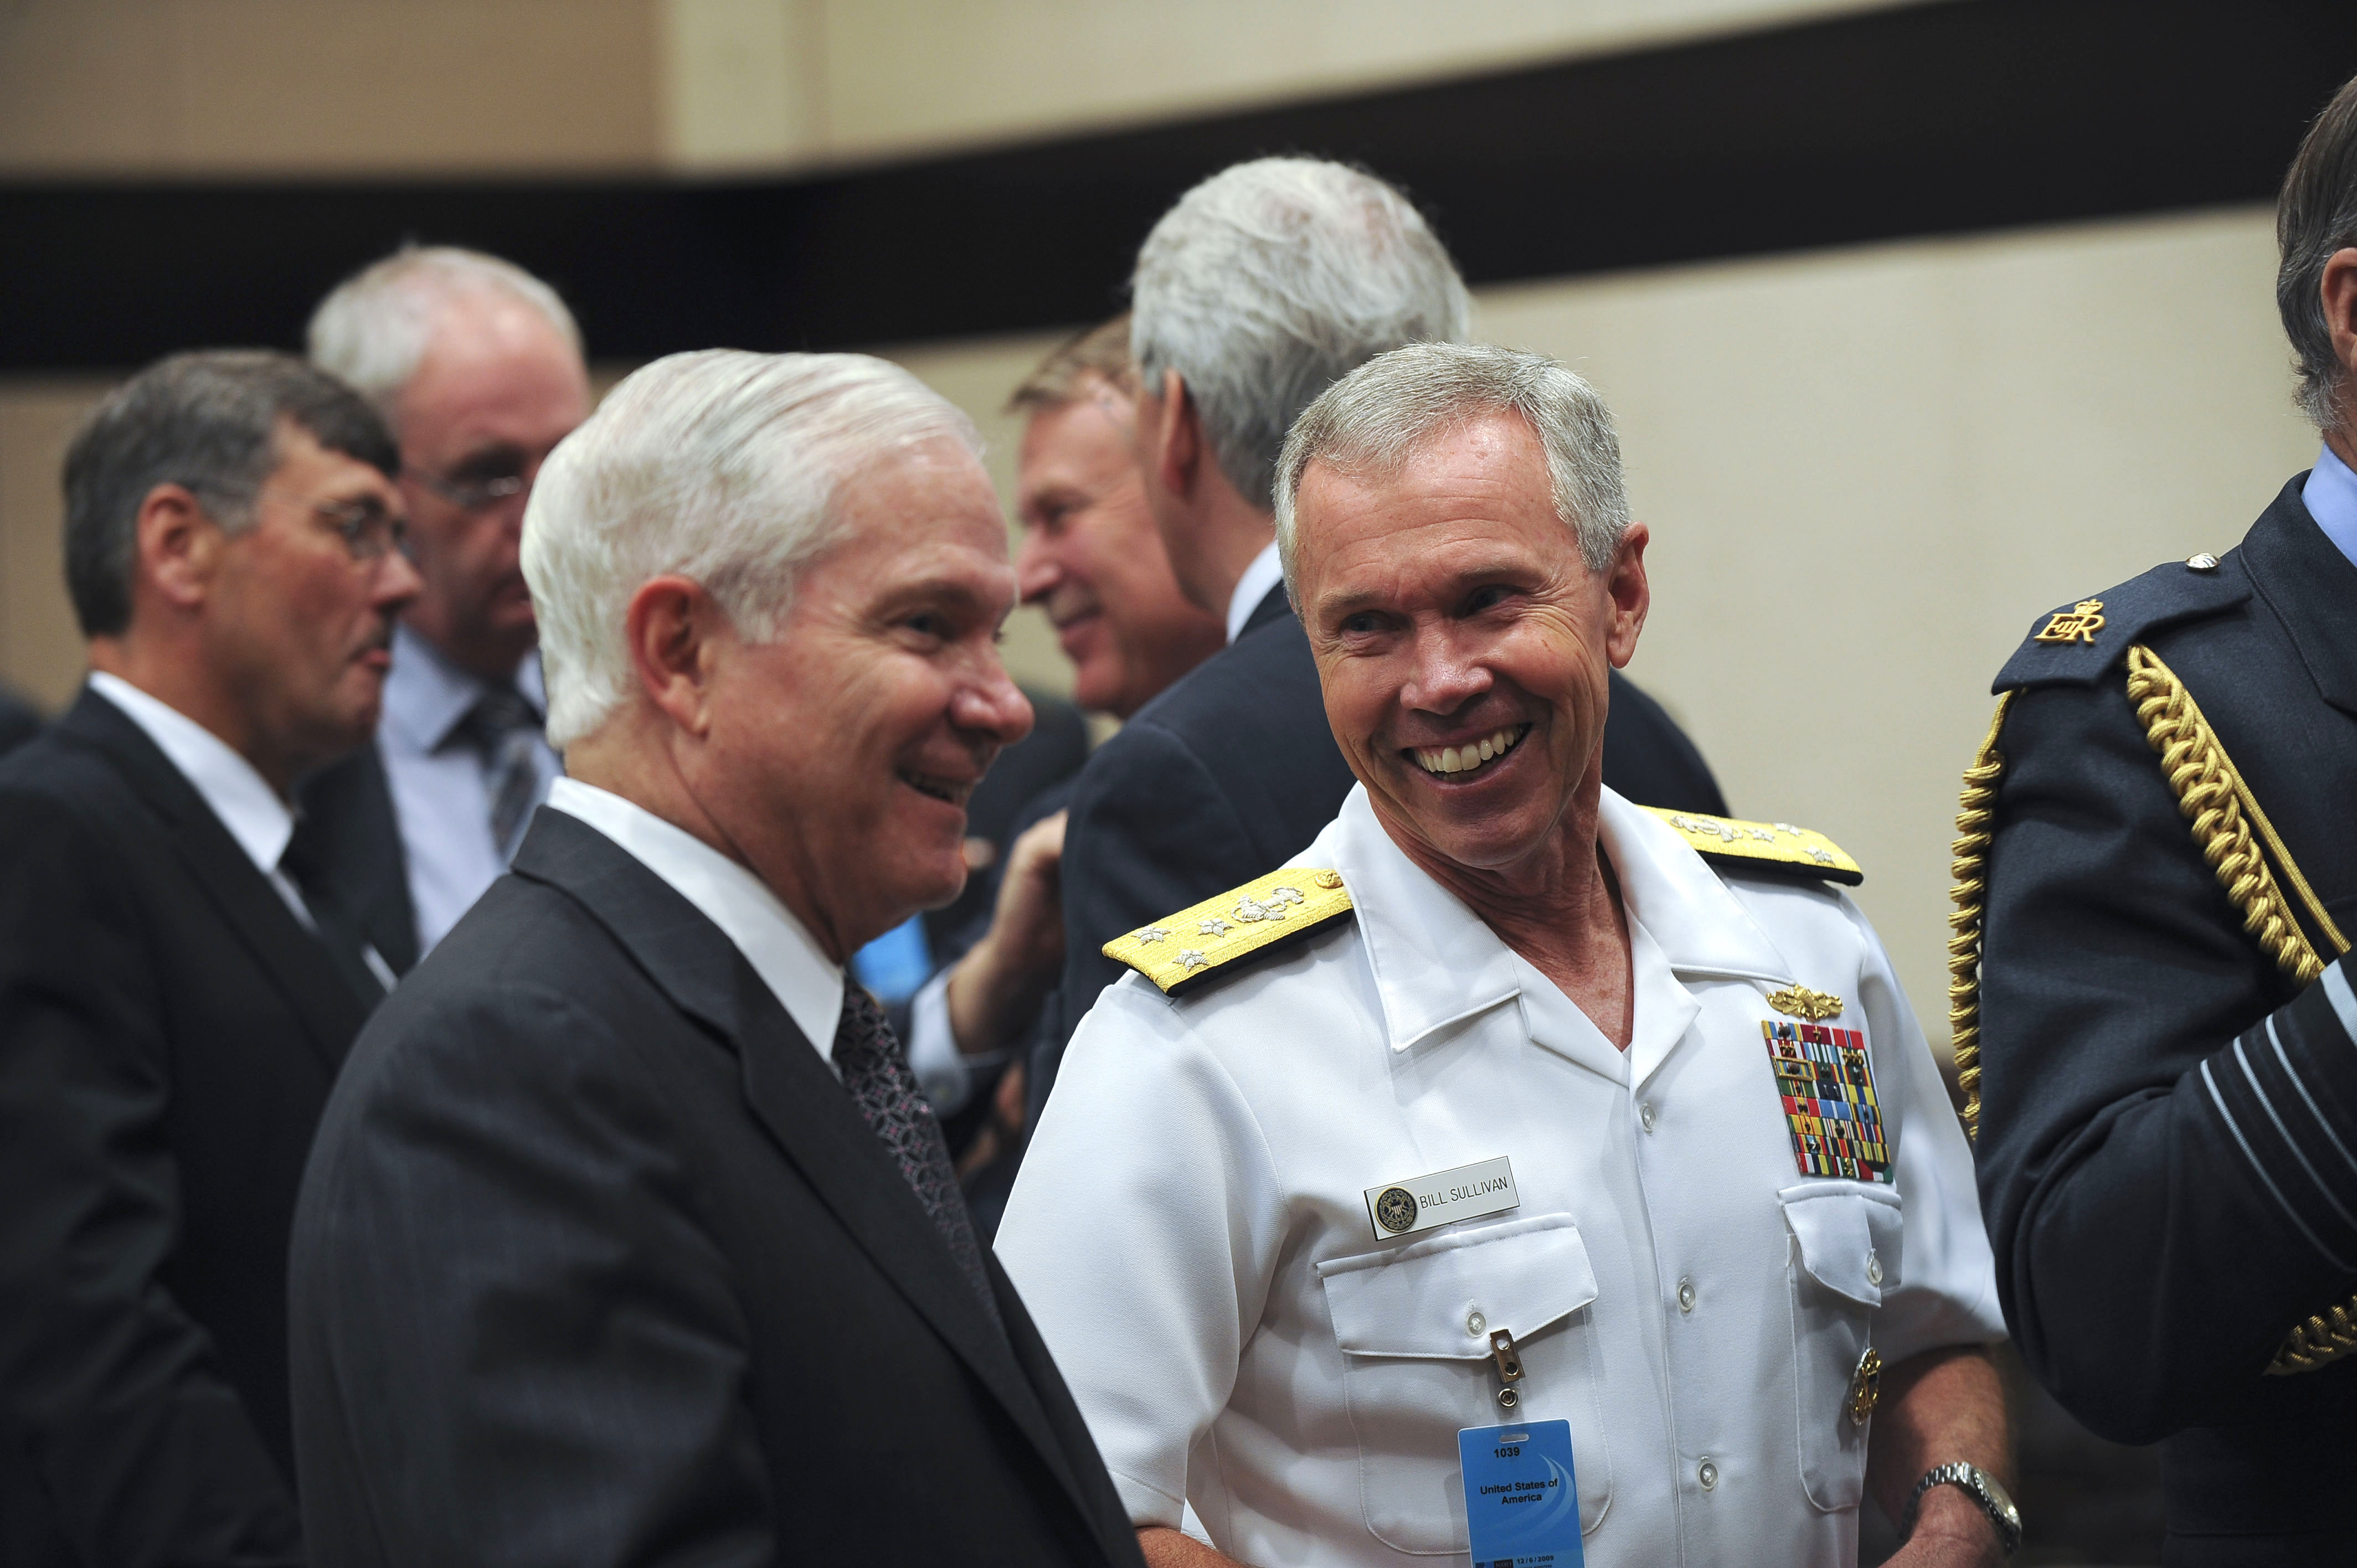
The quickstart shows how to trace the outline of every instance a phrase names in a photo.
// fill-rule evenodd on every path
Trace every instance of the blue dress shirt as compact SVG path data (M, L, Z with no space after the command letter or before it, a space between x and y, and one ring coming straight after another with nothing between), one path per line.
M393 669L386 682L378 741L402 837L408 885L417 921L420 956L444 935L506 868L517 844L492 842L488 763L461 731L462 722L488 689L483 682L454 665L404 624L395 629ZM547 702L537 653L525 657L514 687L544 719ZM535 752L539 780L534 801L544 800L563 765L544 742Z
M2357 477L2327 445L2322 450L2303 488L2302 499L2311 516L2345 557L2357 565Z

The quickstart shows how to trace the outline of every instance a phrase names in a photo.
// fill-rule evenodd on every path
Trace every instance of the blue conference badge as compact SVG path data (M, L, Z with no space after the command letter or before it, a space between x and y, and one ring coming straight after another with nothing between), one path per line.
M1583 1568L1584 1563L1573 1451L1567 1421L1558 1420L1459 1430L1458 1438L1473 1568Z

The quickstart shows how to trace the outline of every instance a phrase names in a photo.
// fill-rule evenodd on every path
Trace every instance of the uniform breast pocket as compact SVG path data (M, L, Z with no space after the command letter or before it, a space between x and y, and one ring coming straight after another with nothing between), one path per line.
M1819 1181L1785 1188L1778 1194L1788 1228L1788 1265L1801 1477L1807 1498L1821 1509L1855 1508L1862 1498L1869 1423L1853 1423L1849 1412L1851 1383L1870 1342L1871 1324L1886 1284L1897 1284L1903 1240L1902 1206L1896 1190L1878 1184Z
M1602 1424L1601 1366L1595 1347L1596 1276L1578 1230L1569 1215L1550 1215L1426 1240L1395 1251L1329 1261L1318 1269L1346 1367L1344 1391L1359 1449L1361 1505L1368 1530L1395 1551L1430 1556L1469 1551L1457 1444L1458 1430L1515 1419L1569 1421L1583 1532L1594 1530L1610 1500L1612 1472ZM1489 1336L1499 1328L1512 1334L1524 1370L1518 1410L1499 1409Z

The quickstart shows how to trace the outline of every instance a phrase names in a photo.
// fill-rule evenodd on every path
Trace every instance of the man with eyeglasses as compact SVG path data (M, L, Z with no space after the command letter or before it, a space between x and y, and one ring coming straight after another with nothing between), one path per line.
M562 768L543 736L545 704L532 606L517 560L522 521L532 481L551 448L588 415L591 398L577 327L553 288L509 262L463 249L405 247L344 282L319 305L307 329L311 360L374 401L398 438L414 558L425 585L396 634L395 660L376 745L304 787L328 875L397 969L404 971L444 934L507 866L531 814Z
M421 585L404 553L395 446L376 411L350 389L291 356L242 351L179 355L148 369L102 402L70 447L64 470L66 577L93 672L70 712L0 763L0 1561L13 1564L292 1563L301 1560L287 1411L286 1258L296 1187L323 1104L345 1051L392 980L296 844L294 781L366 742L381 709L395 618Z

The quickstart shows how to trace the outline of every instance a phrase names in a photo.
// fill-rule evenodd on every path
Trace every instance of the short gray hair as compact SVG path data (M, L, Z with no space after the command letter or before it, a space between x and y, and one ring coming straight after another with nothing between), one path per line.
M978 457L982 444L970 419L900 367L855 354L768 354L716 349L671 355L639 370L614 388L592 417L556 446L533 484L523 521L521 564L533 596L549 696L548 740L558 748L596 729L626 697L632 682L624 623L630 596L650 578L674 573L701 583L747 639L768 642L781 629L800 574L845 537L838 499L846 483L927 444L948 439Z
M2319 427L2329 430L2341 424L2341 391L2345 370L2336 355L2319 293L2326 265L2337 251L2357 245L2357 79L2342 86L2309 129L2287 174L2279 194L2276 223L2280 257L2276 292L2279 313L2295 350L2299 381L2296 401Z
M574 317L552 286L522 268L499 257L455 247L406 245L340 283L317 307L307 328L309 359L360 390L392 417L396 402L424 357L442 310L454 300L489 296L512 299L540 313L579 357L584 342Z
M1620 450L1611 414L1593 388L1577 374L1544 356L1491 346L1438 344L1413 345L1379 356L1329 388L1301 414L1285 442L1275 482L1275 526L1289 589L1294 584L1297 494L1304 473L1316 461L1363 480L1388 478L1432 441L1491 413L1514 413L1528 423L1544 446L1554 510L1574 532L1584 562L1594 573L1607 570L1630 521Z
M110 393L89 415L69 447L63 467L65 571L70 597L84 637L119 636L131 626L138 511L156 486L175 483L188 489L225 533L241 533L253 525L254 497L284 459L277 435L288 424L309 434L322 448L355 458L391 477L398 470L398 450L379 412L346 384L292 355L261 350L213 350L177 354L152 365Z
M1462 339L1469 332L1469 297L1446 250L1407 198L1376 177L1342 165L1307 157L1269 157L1235 166L1194 187L1157 222L1140 251L1134 276L1132 349L1145 392L1159 395L1170 370L1184 381L1221 470L1256 508L1269 506L1279 450L1295 418L1325 387L1376 354L1415 341Z

